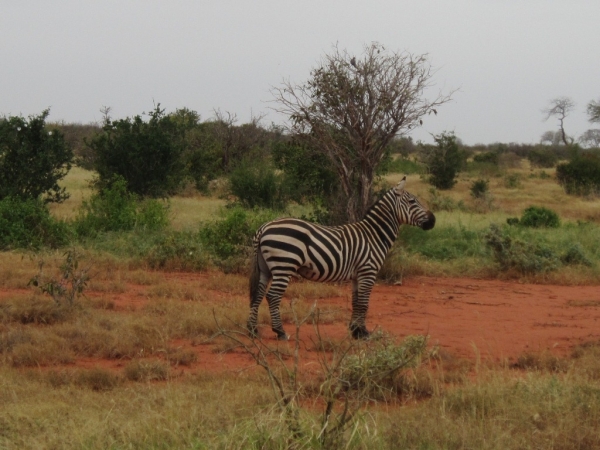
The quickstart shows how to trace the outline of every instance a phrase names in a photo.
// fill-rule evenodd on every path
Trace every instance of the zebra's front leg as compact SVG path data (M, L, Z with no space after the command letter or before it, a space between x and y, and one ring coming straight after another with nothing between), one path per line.
M368 276L354 279L352 289L352 314L349 328L354 339L366 339L370 334L366 327L366 317L368 309L368 305L370 296L375 280L375 276Z
M275 275L274 273L271 285L267 294L267 298L271 319L272 330L277 334L277 339L282 340L286 340L290 337L284 332L280 314L280 306L281 300L290 280L290 275L287 274L283 275Z

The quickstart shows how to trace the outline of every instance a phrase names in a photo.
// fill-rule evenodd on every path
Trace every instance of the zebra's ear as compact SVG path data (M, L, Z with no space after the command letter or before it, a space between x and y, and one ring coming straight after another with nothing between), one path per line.
M394 189L396 193L397 194L401 194L404 192L404 188L406 181L406 176L404 176L402 180L396 185Z

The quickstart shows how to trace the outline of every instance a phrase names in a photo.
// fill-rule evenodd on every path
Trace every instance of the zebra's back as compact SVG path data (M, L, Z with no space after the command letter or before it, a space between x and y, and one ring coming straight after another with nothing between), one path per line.
M363 229L357 224L330 227L316 224L299 219L287 218L273 221L264 225L259 229L255 238L255 249L260 251L271 271L287 272L292 275L297 274L309 279L317 281L339 281L353 278L358 267L364 267L369 265L371 254L371 245Z

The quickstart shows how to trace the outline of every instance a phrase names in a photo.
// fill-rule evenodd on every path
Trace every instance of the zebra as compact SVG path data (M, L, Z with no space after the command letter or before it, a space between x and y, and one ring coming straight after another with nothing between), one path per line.
M367 338L369 334L365 324L370 294L378 272L399 231L400 225L407 224L430 230L435 226L435 217L432 212L424 208L417 198L405 190L406 176L397 185L388 191L368 210L363 219L357 222L338 226L324 226L294 218L277 219L263 224L257 231L253 239L254 252L250 277L250 311L247 327L251 337L258 337L257 323L258 311L270 280L271 285L266 296L270 312L272 329L280 340L288 339L282 325L279 309L282 297L292 276L322 282L352 280L352 312L349 326L353 339Z

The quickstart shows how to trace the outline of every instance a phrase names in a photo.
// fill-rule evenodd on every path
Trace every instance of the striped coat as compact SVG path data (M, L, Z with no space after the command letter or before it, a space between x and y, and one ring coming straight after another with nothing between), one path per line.
M258 229L254 238L254 250L253 267L250 279L250 315L248 321L248 328L251 335L256 336L258 308L265 294L269 280L271 284L267 296L273 330L281 340L287 338L281 322L279 310L281 299L292 276L301 276L309 280L326 282L353 280L352 301L352 313L350 327L353 337L360 338L368 336L365 323L370 294L377 274L398 233L401 224L416 225L427 231L435 226L435 216L423 207L418 200L404 189L405 177L398 185L391 189L372 206L361 221L340 226L328 227L293 218L278 219L264 224Z

